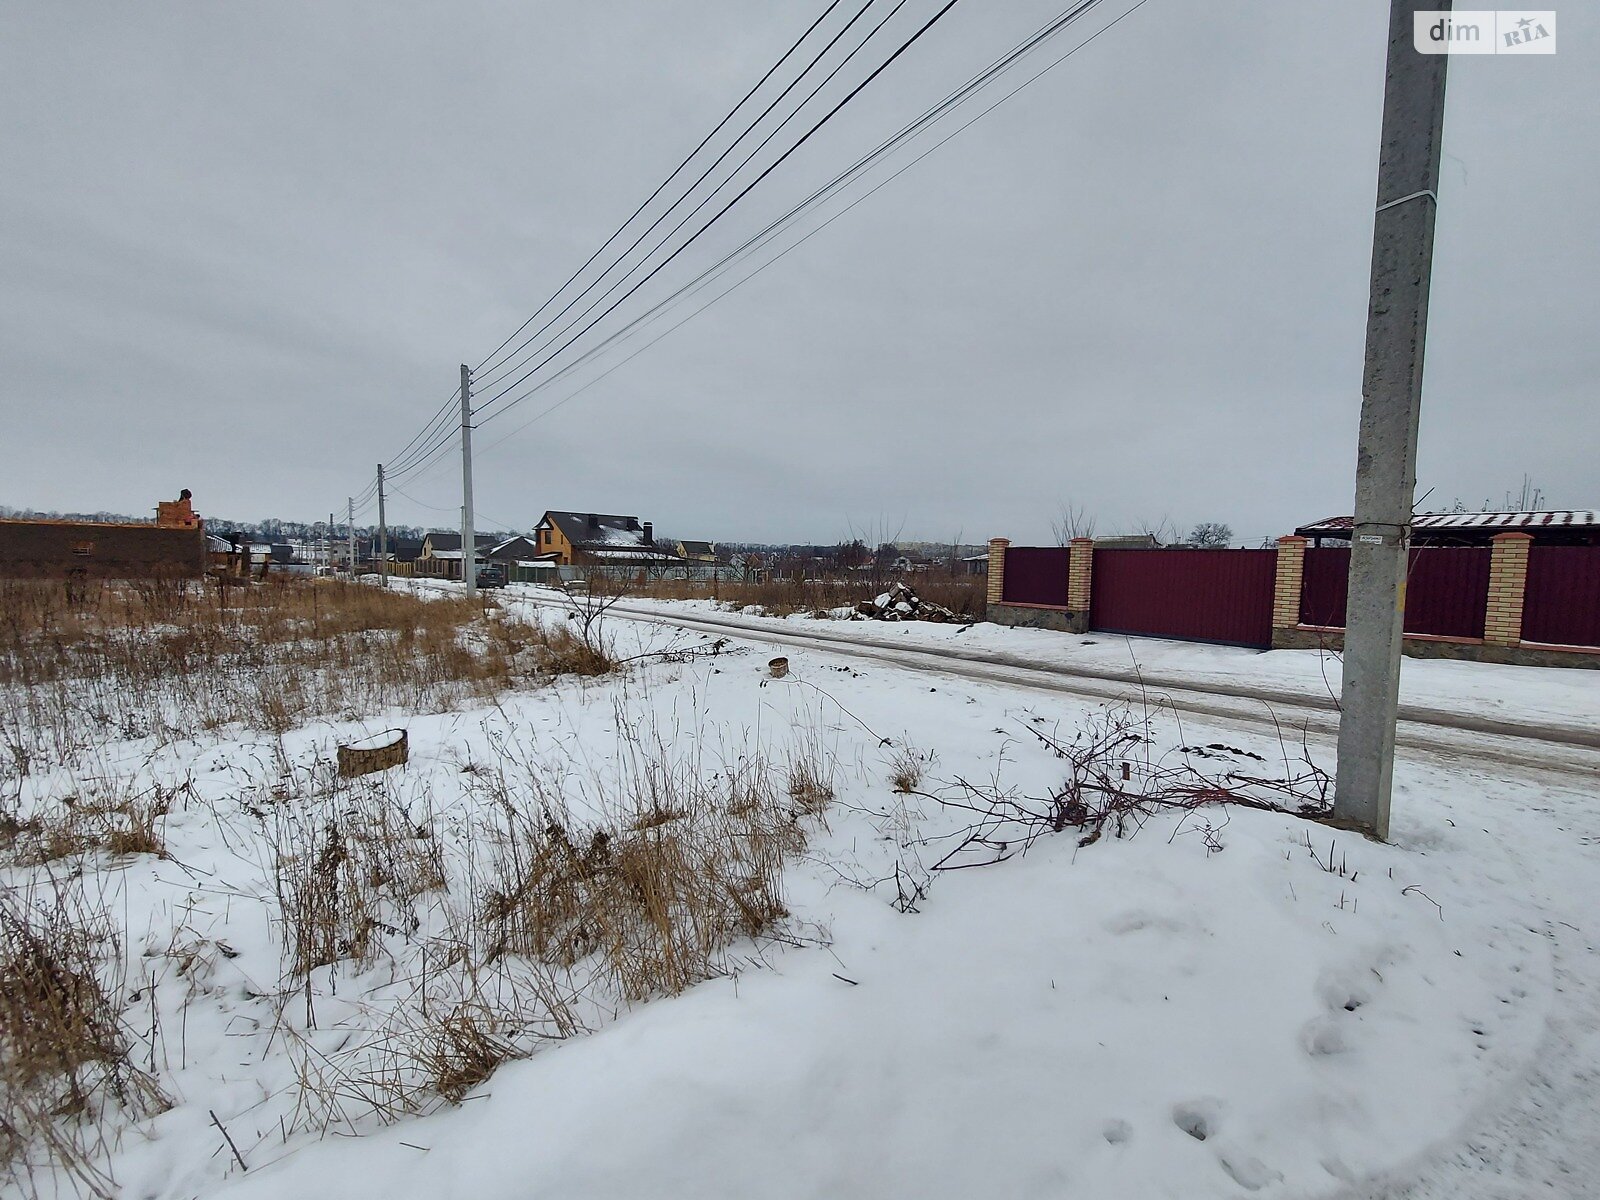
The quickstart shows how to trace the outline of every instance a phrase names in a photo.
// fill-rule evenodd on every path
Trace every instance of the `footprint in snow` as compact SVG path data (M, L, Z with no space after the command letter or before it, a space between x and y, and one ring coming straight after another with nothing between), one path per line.
M1267 1166L1255 1157L1233 1152L1225 1152L1218 1155L1219 1166L1240 1186L1250 1191L1256 1191L1268 1185L1282 1180L1282 1173Z
M1214 1098L1203 1098L1175 1105L1172 1111L1172 1119L1177 1128L1194 1139L1202 1142L1215 1135L1218 1130L1222 1107L1221 1101Z
M1344 1053L1349 1047L1342 1024L1330 1016L1315 1018L1301 1030L1301 1045L1307 1054L1313 1057L1325 1057Z

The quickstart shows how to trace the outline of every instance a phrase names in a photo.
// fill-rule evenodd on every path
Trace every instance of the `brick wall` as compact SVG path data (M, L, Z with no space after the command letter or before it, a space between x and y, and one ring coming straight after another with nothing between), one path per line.
M98 578L181 578L202 576L206 566L205 534L198 524L188 528L165 528L154 525L50 521L0 520L0 578L64 578L71 575Z

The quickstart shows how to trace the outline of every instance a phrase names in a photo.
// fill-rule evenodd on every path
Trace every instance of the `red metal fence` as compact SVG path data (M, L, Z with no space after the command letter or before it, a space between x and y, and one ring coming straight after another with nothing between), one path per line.
M1003 602L1066 607L1070 549L1062 547L1035 548L1027 547L1010 547L1005 555L1003 586Z
M1266 647L1271 645L1276 550L1119 550L1101 549L1094 552L1091 580L1091 625L1102 631Z
M1414 548L1410 553L1405 601L1405 633L1479 639L1483 634L1487 602L1491 550L1486 547ZM1303 624L1336 628L1344 627L1350 550L1346 548L1307 548L1305 556L1300 618Z
M1557 645L1600 646L1600 546L1541 546L1530 546L1522 623L1522 640Z

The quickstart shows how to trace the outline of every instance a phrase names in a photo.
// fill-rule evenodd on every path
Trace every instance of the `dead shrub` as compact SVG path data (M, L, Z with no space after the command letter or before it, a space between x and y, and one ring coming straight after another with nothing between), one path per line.
M814 728L799 735L788 756L786 776L786 790L797 812L808 817L821 817L835 799L834 778L835 760L821 744L820 735Z
M375 949L373 936L378 924L374 894L359 863L351 856L337 820L331 819L303 842L293 836L304 828L298 821L281 828L273 861L290 974L302 976L319 967L349 959L367 966ZM287 827L295 832L284 836Z
M789 795L766 760L752 755L717 771L702 772L694 762L676 759L660 744L633 738L626 751L624 773L616 791L599 798L607 819L583 825L546 805L535 820L514 803L502 804L506 824L499 831L492 882L478 911L489 958L519 954L567 967L589 960L617 993L630 1002L676 992L722 971L724 951L736 940L771 934L788 913L783 901L782 872L786 857L805 845L800 806L783 803ZM810 804L820 801L824 769L815 767L805 790Z
M931 752L924 755L907 741L903 741L891 747L889 783L896 793L905 794L915 793L921 788L933 756Z
M611 672L616 664L609 648L596 631L587 637L570 621L562 621L541 627L535 638L536 650L535 660L540 670L552 675L600 676Z
M436 1021L428 1030L424 1045L425 1063L434 1089L447 1100L458 1102L469 1092L487 1080L502 1062L518 1055L516 1044L497 1032L500 1022L494 1011L481 1003L462 1003Z

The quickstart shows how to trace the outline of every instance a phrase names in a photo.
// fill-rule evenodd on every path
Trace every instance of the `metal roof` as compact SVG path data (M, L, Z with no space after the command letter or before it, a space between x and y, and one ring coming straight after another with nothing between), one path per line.
M1424 513L1413 515L1412 529L1476 529L1489 528L1503 530L1600 527L1600 513L1595 510L1546 510L1530 511ZM1349 532L1353 526L1353 517L1337 516L1302 526L1296 532L1302 534Z

